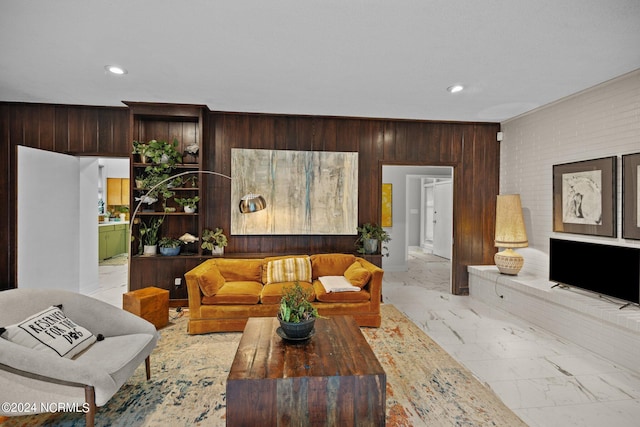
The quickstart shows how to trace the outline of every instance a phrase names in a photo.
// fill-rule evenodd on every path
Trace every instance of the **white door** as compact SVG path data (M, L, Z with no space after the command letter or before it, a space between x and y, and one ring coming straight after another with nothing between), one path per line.
M433 254L447 259L451 259L452 253L452 204L453 198L451 181L446 181L442 182L437 182L434 187L434 226L433 249Z
M82 207L80 196L80 169L78 159L72 156L20 146L18 150L17 186L18 190L17 210L18 218L17 279L19 288L56 288L79 292L82 277L80 265L81 244L80 233L82 229L81 213ZM97 246L96 203L95 196L91 201L93 208L93 226L96 236L94 241Z

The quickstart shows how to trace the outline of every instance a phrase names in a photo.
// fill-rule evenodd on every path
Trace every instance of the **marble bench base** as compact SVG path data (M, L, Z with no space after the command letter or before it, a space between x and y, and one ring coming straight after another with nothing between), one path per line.
M595 353L632 371L640 374L640 363L638 357L640 353L640 309L634 305L620 310L622 303L606 301L595 294L577 289L552 288L554 283L544 279L521 273L517 276L509 276L500 274L495 266L468 266L470 296L492 307L500 309L525 320Z

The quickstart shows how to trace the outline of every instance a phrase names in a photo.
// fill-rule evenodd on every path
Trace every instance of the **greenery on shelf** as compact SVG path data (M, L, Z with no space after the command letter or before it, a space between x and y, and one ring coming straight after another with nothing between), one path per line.
M141 245L152 246L158 244L158 236L159 230L164 220L164 216L155 216L150 218L148 224L143 220L140 221L140 229Z
M153 169L153 168L164 169L171 168L177 163L182 162L182 155L177 149L179 145L178 140L174 138L172 143L162 140L157 140L153 139L146 143L137 141L133 141L133 154L138 154L141 158L141 162L145 163L149 162L153 164L147 167Z
M190 175L183 178L183 181L185 185L190 184L190 187L195 188L198 186L198 176L196 175Z
M316 318L320 317L316 309L308 299L309 295L304 290L297 280L294 285L286 289L282 297L278 314L279 319L285 322L298 323L312 318Z
M390 236L379 224L367 223L357 228L359 234L355 244L358 246L358 253L363 254L367 253L365 247L366 241L371 240L378 241L381 245L381 253L385 256L389 256L388 248L385 244L391 240Z
M176 198L174 199L177 204L182 207L191 207L195 208L200 199L198 195L190 198Z
M183 243L182 241L174 238L166 237L162 237L158 242L158 246L160 247L169 248L173 248L180 247Z
M201 237L202 241L201 248L206 249L213 251L214 247L224 247L228 245L228 240L226 236L221 228L217 228L213 231L209 229L204 229Z

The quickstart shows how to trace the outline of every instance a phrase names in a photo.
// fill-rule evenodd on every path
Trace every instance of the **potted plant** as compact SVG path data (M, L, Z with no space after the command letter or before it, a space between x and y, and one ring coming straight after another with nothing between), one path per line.
M217 228L213 231L209 229L204 229L202 235L202 241L201 248L211 250L212 254L224 254L224 247L228 245L228 240L226 236L221 228Z
M176 198L174 199L178 205L179 205L184 208L185 213L194 213L196 210L197 204L200 199L198 195L194 197L188 198Z
M160 253L165 256L175 256L179 254L181 247L183 243L181 240L168 237L163 237L158 241L158 245L160 249Z
M170 181L167 181L169 174L156 172L151 172L141 180L142 188L148 190L144 197L149 201L153 200L156 201L161 197L163 200L163 208L166 208L166 201L175 195L175 192L169 187Z
M185 185L186 188L187 184L190 184L190 187L195 188L198 186L198 176L196 175L189 175L191 176L184 177L183 181Z
M145 154L150 158L153 163L157 165L166 165L166 167L172 167L177 163L182 162L182 154L177 149L179 144L177 139L174 138L173 144L162 140L159 141L154 139L148 142L148 147Z
M388 249L385 243L389 242L391 239L388 233L380 226L377 224L367 223L357 228L359 235L355 244L359 246L358 253L365 254L375 254L378 250L379 243L382 243L381 252L384 256L388 256Z
M287 288L283 295L277 315L282 331L287 338L292 339L305 339L309 338L313 330L316 318L320 317L317 310L308 299L309 295L304 290L297 280L292 287Z
M146 143L141 142L137 141L133 141L133 149L132 153L134 154L138 154L140 158L141 163L146 163L149 161L148 157L149 145Z
M144 221L140 221L140 231L141 243L144 247L142 253L144 255L155 255L157 252L158 234L160 227L164 221L164 217L152 217L147 225Z

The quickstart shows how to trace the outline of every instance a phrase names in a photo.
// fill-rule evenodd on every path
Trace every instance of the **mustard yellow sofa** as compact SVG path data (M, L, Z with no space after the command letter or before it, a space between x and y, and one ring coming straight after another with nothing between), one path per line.
M189 309L188 334L231 331L243 331L249 317L265 317L276 316L283 291L297 281L307 292L313 304L322 316L341 315L352 315L360 326L379 327L381 322L380 306L383 270L364 259L351 254L317 254L313 255L294 255L256 259L213 258L205 261L185 274L188 293ZM319 278L324 276L342 276L361 290L346 292L326 292Z

